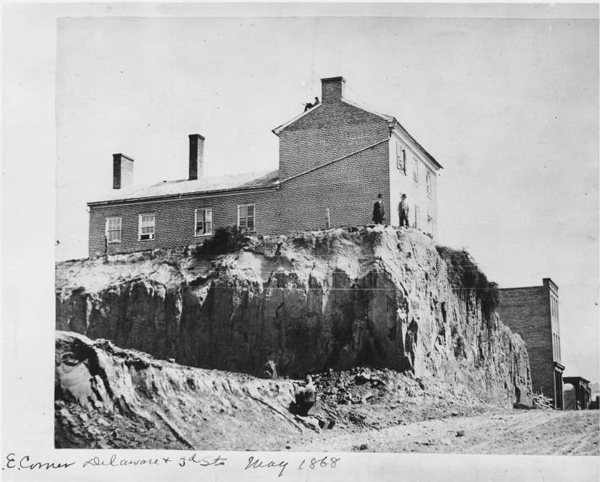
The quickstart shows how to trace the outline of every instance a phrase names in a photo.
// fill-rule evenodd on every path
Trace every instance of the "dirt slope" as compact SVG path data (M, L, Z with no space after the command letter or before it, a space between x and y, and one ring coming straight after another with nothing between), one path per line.
M265 380L246 375L180 366L133 350L122 350L105 340L94 341L75 333L56 332L55 429L57 447L209 449L242 450L286 450L306 441L312 434L327 432L336 434L353 433L374 428L385 428L413 421L480 413L489 407L462 386L451 387L433 379L417 379L388 370L357 369L351 372L331 372L315 376L319 399L307 417L296 416L293 411L295 381L283 379Z
M491 406L478 399L465 385L450 386L433 378L416 378L385 369L358 368L345 372L330 371L314 376L319 398L307 417L295 416L290 410L294 389L294 380L263 380L247 375L185 367L132 350L121 350L105 340L93 341L79 334L56 332L55 445L60 448L149 448L214 450L345 451L473 453L549 454L598 455L599 411L507 410Z
M124 348L134 348L164 359L172 358L185 365L260 375L266 362L273 360L280 375L299 378L331 368L338 372L365 365L411 373L420 378L434 377L447 383L469 385L471 391L509 407L515 402L531 404L531 386L528 357L523 340L503 325L495 313L483 314L480 289L465 289L450 281L446 262L440 257L432 240L420 231L379 226L303 233L297 235L247 238L237 251L217 256L207 255L200 249L165 250L58 263L56 279L57 329L76 331L92 338L105 338Z

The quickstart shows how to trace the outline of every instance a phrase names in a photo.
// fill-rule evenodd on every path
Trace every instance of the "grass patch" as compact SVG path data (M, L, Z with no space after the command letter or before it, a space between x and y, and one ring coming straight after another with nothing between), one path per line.
M479 268L470 255L466 250L455 250L451 248L442 246L436 246L438 253L445 262L447 266L448 279L453 287L460 295L465 296L473 294L480 300L484 317L489 320L499 304L499 292L497 284L488 280L486 276Z
M218 227L212 236L204 241L204 243L195 247L193 255L197 257L202 256L220 255L234 252L242 248L246 243L248 239L245 233L236 226Z

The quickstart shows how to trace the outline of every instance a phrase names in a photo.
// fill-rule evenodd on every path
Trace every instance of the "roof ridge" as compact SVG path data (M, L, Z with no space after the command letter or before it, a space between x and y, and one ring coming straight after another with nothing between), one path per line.
M233 176L248 176L258 174L264 175L272 173L279 170L279 168L273 169L252 171L238 172L227 174L216 175L210 176L206 176L196 179L186 179L188 178L181 179L165 180L153 183L143 184L138 184L132 185L121 189L124 190L131 188L153 187L154 186L163 185L167 183L184 182L194 182L198 183L204 180L215 180L221 178L225 178Z
M395 117L393 116L381 113L364 106L353 101L350 101L342 97L341 101L351 106L362 110L366 112L379 117L389 122L393 122L396 121ZM321 101L319 104L310 109L305 111L281 125L273 129L272 128L272 132L277 135L286 128L300 119L314 111L323 105Z

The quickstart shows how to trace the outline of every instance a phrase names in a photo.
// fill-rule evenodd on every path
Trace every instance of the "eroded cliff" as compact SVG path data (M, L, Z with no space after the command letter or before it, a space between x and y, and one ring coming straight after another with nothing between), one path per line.
M462 289L449 283L446 263L441 259L432 240L418 231L378 227L305 233L297 235L247 239L243 247L227 255L203 255L201 250L186 249L140 253L57 263L57 329L77 331L91 338L107 338L122 347L140 350L184 365L260 374L267 360L275 361L279 374L297 377L331 368L343 370L362 365L384 367L467 386L478 395L500 403L531 403L531 388L528 359L524 342L501 323L495 311L484 317L478 291Z

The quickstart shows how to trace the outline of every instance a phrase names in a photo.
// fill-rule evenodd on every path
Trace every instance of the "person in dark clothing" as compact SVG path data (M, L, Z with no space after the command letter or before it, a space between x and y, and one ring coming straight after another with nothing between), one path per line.
M385 217L385 212L383 203L382 198L382 194L379 194L377 200L374 204L373 209L373 214L372 219L375 224L382 224Z
M315 97L315 99L314 103L305 103L305 108L304 112L305 112L318 105L319 103L319 98L317 97Z
M409 227L409 207L406 201L407 196L404 194L401 195L401 200L398 206L399 222L399 227Z

